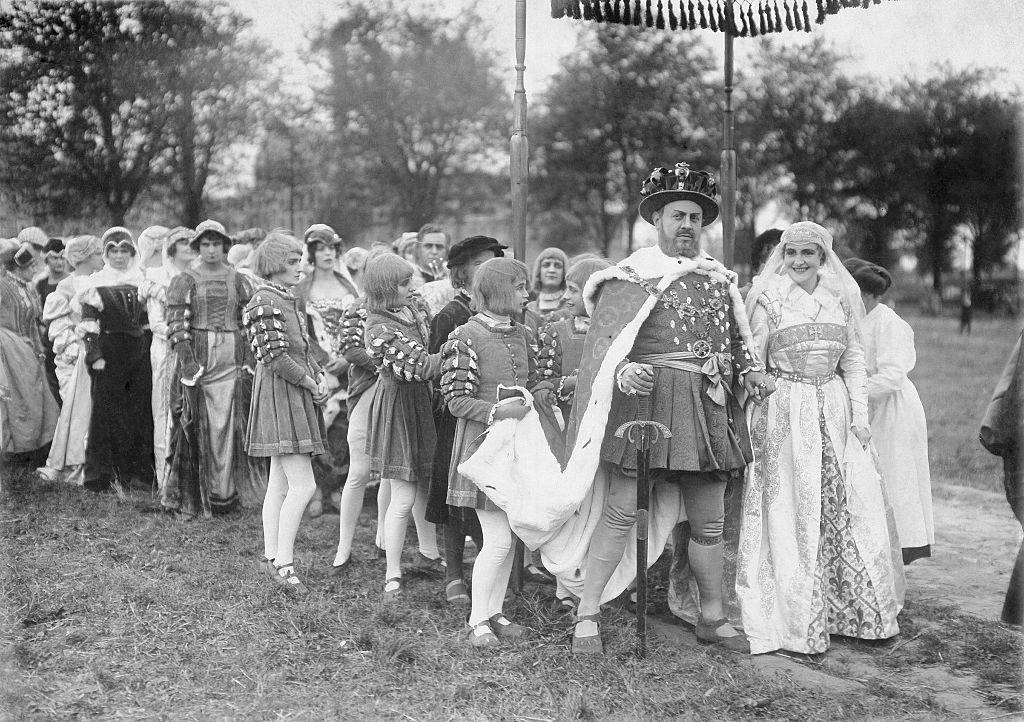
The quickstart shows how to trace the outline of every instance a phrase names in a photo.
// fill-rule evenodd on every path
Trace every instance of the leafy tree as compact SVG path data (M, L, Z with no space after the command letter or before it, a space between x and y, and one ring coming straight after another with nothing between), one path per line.
M184 215L190 222L200 214L202 193L215 157L246 130L244 117L252 108L251 78L259 68L243 66L258 59L253 45L236 40L245 23L218 6L185 0L154 2L137 0L16 0L0 16L0 47L8 48L0 57L0 126L1 182L8 187L18 187L21 199L57 212L86 204L104 209L111 223L122 224L127 212L147 188L170 177L184 197Z
M681 33L639 34L632 28L606 26L584 32L574 53L563 62L542 99L540 111L530 130L537 168L530 192L555 229L548 241L564 243L577 228L591 238L606 255L625 223L629 249L633 244L633 221L637 216L641 184L655 166L688 160L694 168L717 167L720 125L720 101L713 57L697 36Z
M508 104L494 57L480 45L477 31L483 21L470 11L451 21L412 11L396 4L351 0L345 4L343 17L322 33L313 46L327 58L330 77L324 100L332 116L339 153L335 189L343 194L356 177L377 205L384 205L395 223L412 230L435 217L444 204L453 200L454 176L490 165L489 151L503 149L508 131Z

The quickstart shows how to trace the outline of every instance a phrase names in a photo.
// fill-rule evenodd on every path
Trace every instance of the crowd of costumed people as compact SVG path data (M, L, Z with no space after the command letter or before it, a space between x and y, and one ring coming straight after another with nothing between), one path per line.
M832 634L871 640L895 637L905 594L904 565L930 555L934 540L925 413L909 374L915 365L914 331L884 300L893 280L884 268L858 258L839 259L830 230L809 220L758 235L752 255L755 274L747 286L702 248L702 232L719 217L718 187L711 174L681 165L655 169L640 190L639 216L653 227L658 241L617 262L545 247L528 267L494 237L477 235L452 242L443 226L430 224L389 244L348 248L330 226L315 223L300 238L288 230L230 232L210 219L193 228L150 226L137 235L120 225L96 234L53 239L34 226L0 243L0 440L7 464L35 464L40 479L101 493L115 487L155 492L164 510L195 523L261 505L264 546L260 572L287 595L308 595L311 583L295 560L295 538L302 520L338 513L338 542L328 574L340 580L352 571L355 532L367 489L376 492L376 533L369 557L383 558L379 589L383 603L403 605L411 567L439 581L439 595L466 611L465 642L475 647L499 646L530 634L531 619L508 619L503 605L521 539L525 576L554 586L554 605L571 617L573 654L601 653L601 606L633 589L637 575L637 475L649 474L648 564L673 551L669 606L693 625L698 640L739 652L826 652ZM1020 517L1020 342L985 418L981 440L1005 460L1007 495ZM669 433L656 440L639 470L636 437L621 430L637 422L655 422ZM1024 564L1019 558L1003 619L1020 623ZM403 556L410 519L418 542L411 564Z

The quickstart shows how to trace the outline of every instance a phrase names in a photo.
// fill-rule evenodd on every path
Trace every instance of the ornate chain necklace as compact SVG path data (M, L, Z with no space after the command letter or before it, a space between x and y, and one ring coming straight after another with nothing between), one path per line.
M707 358L713 349L710 340L713 318L719 314L724 306L722 301L717 294L710 299L701 299L700 307L694 306L688 296L685 303L676 290L670 289L663 294L662 301L666 307L675 310L680 319L688 322L693 333L698 338L692 347L693 354L699 358Z

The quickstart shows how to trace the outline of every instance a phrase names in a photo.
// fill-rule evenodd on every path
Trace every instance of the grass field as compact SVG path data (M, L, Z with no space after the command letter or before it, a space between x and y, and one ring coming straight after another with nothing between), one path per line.
M1016 319L976 317L971 336L958 336L956 319L918 316L906 316L914 329L917 352L917 365L911 376L921 396L928 422L930 466L934 483L960 485L1002 492L1002 468L1000 459L988 453L978 442L979 426L993 389L1021 329L1021 322Z
M987 706L966 716L1009 715L1022 708L1016 672L1023 646L1017 632L912 602L901 616L904 635L886 644L841 643L823 660L804 660L777 667L695 645L688 631L684 643L657 637L646 660L632 657L631 615L619 610L606 615L607 656L581 662L568 653L568 619L547 609L547 589L530 588L508 605L509 616L534 628L532 637L516 646L482 654L468 649L459 637L463 619L445 606L439 580L412 577L408 599L393 608L379 605L384 563L371 558L370 506L361 519L351 577L333 587L326 575L337 534L337 516L304 521L296 547L313 594L299 602L284 596L256 571L262 537L257 509L206 522L183 523L159 512L147 494L101 495L35 481L25 469L7 469L0 502L2 666L0 673L0 712L5 718L344 719L788 719L933 718L949 714L942 694L958 684ZM997 465L976 442L978 420L1018 329L1010 322L978 321L971 339L956 337L954 321L913 318L920 356L915 378L929 416L933 468L937 484L957 483L997 491ZM926 682L906 683L912 670L934 670ZM656 589L654 612L664 615L664 589Z

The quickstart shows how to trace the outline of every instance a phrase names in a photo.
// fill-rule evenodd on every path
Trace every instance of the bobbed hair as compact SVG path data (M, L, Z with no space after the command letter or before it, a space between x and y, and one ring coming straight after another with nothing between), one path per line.
M413 269L410 263L396 254L390 253L383 253L367 261L363 274L363 287L366 294L366 304L369 309L377 311L392 308L398 305L397 291L399 285L411 279L413 275Z
M287 269L287 257L292 253L302 254L303 248L302 244L293 236L285 232L274 231L267 235L263 241L254 249L250 262L255 274L267 279Z
M843 263L859 286L861 291L877 298L885 294L892 285L892 277L886 269L876 264L857 258L852 258Z
M583 289L592 274L600 270L613 266L608 260L598 257L590 257L579 260L568 269L565 280L567 285L570 282Z
M568 267L568 258L564 251L556 247L549 247L542 250L536 258L533 265L532 280L532 289L539 292L541 288L540 276L542 263L549 258L555 258L561 261L563 269L563 277L559 288L564 291L566 284L566 279L565 272Z
M529 284L529 270L525 264L516 259L500 257L488 260L477 268L474 275L472 287L472 298L474 306L478 311L488 311L500 315L512 315L518 311L519 300L514 289L517 282L522 281Z
M765 231L755 237L752 244L751 251L751 261L752 269L755 274L761 270L767 260L769 255L776 245L780 242L782 234L782 229L773 228Z

